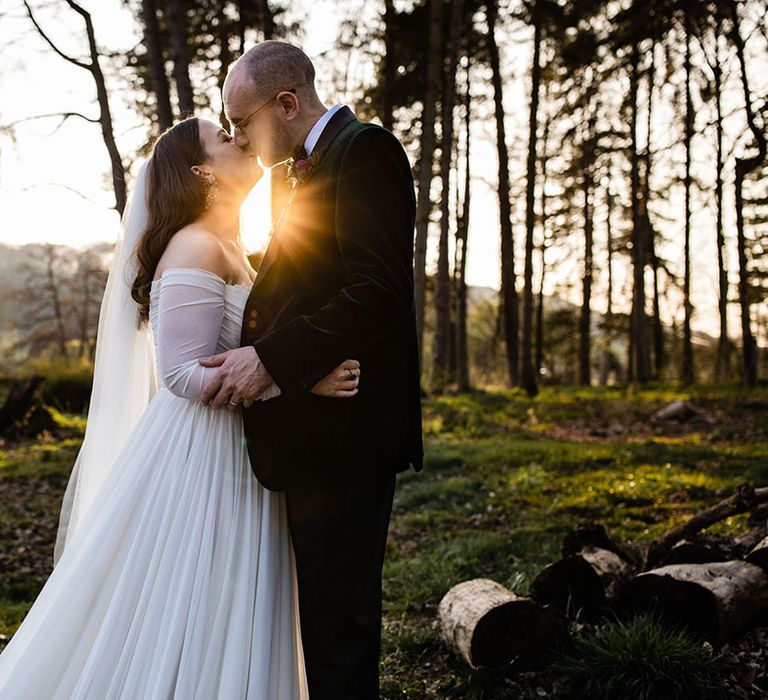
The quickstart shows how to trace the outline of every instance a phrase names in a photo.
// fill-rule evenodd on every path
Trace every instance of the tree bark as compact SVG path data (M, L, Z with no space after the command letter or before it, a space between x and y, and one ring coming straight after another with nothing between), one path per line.
M681 378L684 384L691 384L695 381L693 352L691 330L691 319L693 311L690 292L691 280L691 192L692 186L691 163L691 150L694 122L691 89L691 60L690 56L691 36L691 27L686 19L685 50L684 68L685 72L685 135L684 140L686 157L684 182L685 198L684 249L683 300L684 309Z
M458 221L456 241L456 255L457 259L455 267L457 280L456 287L456 343L457 387L460 392L468 392L471 388L470 382L467 334L467 295L466 270L471 193L471 170L470 165L471 143L471 99L470 88L471 66L467 65L466 82L464 99L465 117L464 121L465 141L465 154L464 190L461 204L462 208Z
M615 599L633 572L631 565L614 552L589 545L580 549L575 553L545 567L531 583L530 594L533 599L541 604L551 606L555 609L571 617L582 615L589 619L597 617L608 602Z
M427 72L421 119L420 153L418 172L418 193L414 256L414 292L420 357L423 357L424 325L426 302L426 260L429 222L432 209L430 193L433 174L434 152L435 148L436 88L438 84L442 62L442 40L441 36L442 12L442 0L429 0L430 24Z
M142 16L145 30L144 37L149 63L152 88L156 101L156 113L158 126L162 132L173 124L173 115L170 98L168 79L165 69L165 58L159 28L156 0L142 0Z
M179 113L183 117L194 112L194 95L189 75L189 61L186 14L183 0L167 0L167 16L171 42L171 50L173 61L173 75L176 86Z
M481 666L496 668L506 665L516 657L537 657L566 637L566 620L556 613L510 591L494 581L487 579L474 579L458 584L449 590L439 604L438 613L442 635L445 641L462 656L471 667L476 668Z
M715 34L715 65L713 66L716 114L716 126L717 144L715 189L716 219L716 239L718 254L718 279L719 297L718 301L719 319L719 334L715 374L717 381L722 381L728 376L730 367L730 346L728 336L728 276L725 255L725 240L723 222L723 126L722 101L722 70L720 60L720 20L716 17L717 27Z
M629 126L630 138L632 237L633 291L631 317L631 354L629 368L629 379L642 383L649 381L650 369L646 340L646 318L645 269L647 258L645 229L640 218L639 203L640 194L639 179L639 161L637 139L637 126L639 65L639 48L636 38L632 43L630 54L630 122Z
M384 25L384 40L385 50L383 70L383 102L381 118L382 124L386 129L392 131L394 122L394 88L397 64L395 53L394 33L397 20L394 4L394 0L385 0Z
M579 323L580 335L579 364L580 368L579 374L580 384L586 386L591 386L591 303L593 276L593 180L595 116L591 104L591 100L587 100L586 109L591 111L587 120L586 136L582 154L582 176L584 239L584 254L582 284L582 303Z
M643 194L641 202L643 219L647 232L647 244L652 271L653 293L653 328L654 366L653 376L657 380L661 378L666 361L666 356L664 344L664 330L660 308L659 273L659 261L656 251L656 231L650 218L651 180L652 166L651 155L652 137L653 99L655 84L655 43L650 50L650 65L648 71L648 103L646 129L647 133L647 139L644 160Z
M613 317L613 233L611 220L612 208L612 195L609 184L606 190L606 238L607 260L607 271L606 312L604 322L604 347L601 359L599 384L604 387L607 383L610 370L612 363Z
M521 385L530 397L538 393L537 379L534 370L532 351L533 317L533 259L535 220L535 199L539 92L541 80L540 58L542 35L541 19L538 14L538 8L533 7L534 39L531 78L531 98L529 114L529 127L526 194L526 230L524 276L521 358Z
M503 103L503 93L499 52L496 40L496 31L497 9L496 0L486 3L488 30L486 41L492 71L498 164L498 189L500 220L501 248L501 283L502 313L509 381L510 386L517 386L519 377L518 326L518 303L516 287L514 238L511 217L509 169L509 157L506 142L505 117Z
M728 0L731 23L731 38L736 50L740 68L747 122L759 153L750 158L736 158L735 177L735 197L737 224L737 243L739 266L739 298L741 314L742 340L742 380L749 387L756 386L758 377L757 366L757 349L750 318L751 300L746 237L744 229L743 202L743 185L745 177L759 167L765 159L767 150L766 137L756 123L751 103L751 97L745 59L744 42L741 36L737 5L736 0Z
M456 75L458 34L460 27L462 0L451 0L450 4L451 12L449 29L450 35L447 44L448 52L443 69L443 87L441 103L441 139L440 176L442 184L440 204L440 236L438 246L438 257L435 284L435 329L433 345L433 366L431 387L437 394L445 390L449 377L450 311L450 281L449 248L450 220L450 189L454 136L454 111L456 92Z
M733 638L751 624L759 614L768 610L768 576L762 568L741 560L700 564L681 564L665 566L639 575L629 583L626 594L626 600L630 607L640 610L653 608L669 620L680 623L709 640L712 644L720 644Z

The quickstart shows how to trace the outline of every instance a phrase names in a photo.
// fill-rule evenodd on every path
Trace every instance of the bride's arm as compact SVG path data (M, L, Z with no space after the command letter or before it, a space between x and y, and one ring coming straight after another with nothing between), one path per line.
M198 269L169 268L165 270L159 283L160 289L156 300L158 304L157 336L156 340L158 369L163 384L175 395L192 400L200 400L202 387L213 371L199 365L197 359L215 353L224 315L224 302L225 282L213 273Z

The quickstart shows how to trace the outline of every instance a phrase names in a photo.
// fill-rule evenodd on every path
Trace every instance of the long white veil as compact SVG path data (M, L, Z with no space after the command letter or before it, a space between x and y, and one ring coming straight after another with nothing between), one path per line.
M137 268L135 250L148 221L146 197L147 163L143 163L122 218L120 234L116 243L100 312L94 367L94 377L84 440L74 465L63 501L54 553L54 566L58 561L104 482L128 436L158 388L150 325L140 323L139 309L130 292Z

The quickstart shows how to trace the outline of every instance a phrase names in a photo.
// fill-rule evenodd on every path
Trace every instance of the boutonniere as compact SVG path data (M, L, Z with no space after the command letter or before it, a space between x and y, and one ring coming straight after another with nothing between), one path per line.
M287 172L287 179L295 187L306 180L316 166L315 160L313 154L308 157L293 159L289 162Z

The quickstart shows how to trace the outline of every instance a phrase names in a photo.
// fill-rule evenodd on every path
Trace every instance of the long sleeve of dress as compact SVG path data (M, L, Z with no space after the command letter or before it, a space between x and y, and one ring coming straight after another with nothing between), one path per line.
M154 282L152 302L156 305L156 312L152 314L159 374L163 385L176 395L194 401L199 401L206 382L214 376L216 368L202 368L198 360L226 350L219 343L225 314L227 285L224 280L213 273L204 270L173 268L165 271L159 281ZM258 398L265 400L273 397L281 392L273 385Z

